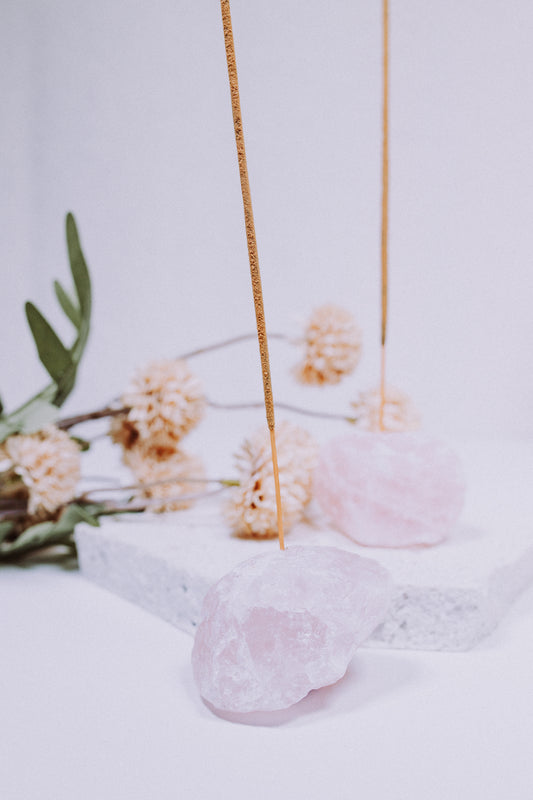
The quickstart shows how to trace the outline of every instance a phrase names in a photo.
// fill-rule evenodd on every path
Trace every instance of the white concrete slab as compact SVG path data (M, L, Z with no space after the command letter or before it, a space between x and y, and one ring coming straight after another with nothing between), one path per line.
M309 521L294 528L287 537L287 543L336 546L377 560L391 571L396 588L389 614L383 625L376 630L368 644L373 646L438 650L464 650L472 647L495 628L515 598L533 579L533 475L533 449L530 444L485 442L459 445L468 480L468 497L461 524L444 543L430 548L394 550L360 547L327 526L312 506ZM147 515L106 520L100 529L83 526L76 532L81 570L87 578L160 616L182 630L193 632L199 620L203 597L210 586L238 562L277 545L275 541L246 541L233 537L221 518L219 499L211 499L190 510L165 516Z

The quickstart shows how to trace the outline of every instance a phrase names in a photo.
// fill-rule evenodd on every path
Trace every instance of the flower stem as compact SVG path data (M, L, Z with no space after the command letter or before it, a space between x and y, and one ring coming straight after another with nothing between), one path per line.
M179 356L177 357L182 360L189 359L196 356L248 340L257 339L257 334L254 332L233 337L226 340L193 350ZM289 337L287 335L280 333L270 333L268 336L269 339L276 339L285 341L289 341Z
M108 486L90 489L84 492L83 494L76 498L74 502L88 502L90 496L94 494L109 493L127 491L136 491L149 489L160 486L174 483L179 484L201 484L206 485L211 484L215 484L222 489L240 485L239 480L229 479L217 479L191 478L175 477L169 476L168 478L155 481L148 482L114 486L112 487ZM160 503L162 498L158 498ZM198 496L203 496L203 493Z
M351 417L340 414L311 410L281 402L275 402L275 408L289 411L303 415L314 417L343 421L353 424L357 423L357 417ZM208 405L213 408L219 410L233 410L258 409L265 408L262 402L239 403L227 404L208 400Z
M27 508L15 509L10 509L0 512L0 522L7 521L22 519L28 515Z
M67 430L72 427L86 421L95 420L108 417L118 416L122 414L127 413L128 409L124 407L112 407L108 405L101 409L91 412L82 413L82 414L66 418L57 422L56 426L63 430Z
M224 491L228 487L224 485L212 490L186 495L170 496L172 497L143 498L141 503L132 502L121 505L109 503L105 503L105 508L104 515L112 515L118 513L141 512L149 510L150 506L158 506L167 505L174 502L185 503L192 502L214 496ZM149 484L144 484L145 489Z

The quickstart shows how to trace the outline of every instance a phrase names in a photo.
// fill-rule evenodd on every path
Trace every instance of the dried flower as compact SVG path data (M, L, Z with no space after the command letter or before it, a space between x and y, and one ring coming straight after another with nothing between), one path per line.
M350 312L333 304L327 304L314 310L309 320L304 333L305 351L303 361L295 370L296 376L300 382L313 385L334 384L339 383L342 377L353 372L360 360L362 344L362 333Z
M21 478L28 492L28 514L34 514L44 511L51 513L74 498L77 484L80 478L80 452L77 444L65 432L51 425L37 433L25 435L12 435L3 443L1 456L5 466Z
M227 519L238 534L245 537L260 538L270 538L278 535L275 491L269 434L266 428L257 431L243 443L236 455L236 463L241 485L234 488L225 510ZM305 505L310 500L313 474L317 459L317 445L306 430L287 422L282 422L276 429L277 449L284 525L287 530L302 517Z
M144 446L140 444L124 452L124 462L131 470L139 483L146 485L138 491L141 498L154 499L160 499L161 503L151 504L150 509L157 512L175 511L187 508L191 505L191 501L179 499L185 495L189 495L195 492L195 486L193 482L187 483L186 478L202 479L204 475L204 469L201 459L174 448L158 446Z
M127 451L141 440L150 445L174 448L179 440L199 422L203 415L206 403L199 380L191 373L186 362L182 360L160 360L151 363L137 372L122 399L123 405L129 409L128 413L113 418L110 429L110 437Z
M385 394L385 400L383 412L383 430L393 432L401 432L415 430L420 427L420 416L408 395L393 386L387 386ZM365 430L374 431L380 431L380 412L381 394L379 388L359 393L359 398L352 403L357 419L357 426Z

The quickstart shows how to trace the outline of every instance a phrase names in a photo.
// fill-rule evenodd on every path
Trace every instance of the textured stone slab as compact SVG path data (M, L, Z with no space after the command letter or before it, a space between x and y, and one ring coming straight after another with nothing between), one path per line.
M329 545L375 559L390 571L396 587L387 619L373 634L367 645L440 650L462 650L470 648L495 628L516 596L533 580L533 494L530 490L533 480L533 447L518 443L479 443L460 447L467 475L467 503L460 527L444 543L430 548L395 550L360 547L339 533L327 528L315 509L310 522L296 526L287 538L287 544ZM190 510L160 517L108 519L100 529L81 526L77 534L81 570L86 577L169 621L178 628L193 633L199 621L202 600L210 586L243 559L276 547L276 542L239 540L231 536L221 519L218 501L212 500Z

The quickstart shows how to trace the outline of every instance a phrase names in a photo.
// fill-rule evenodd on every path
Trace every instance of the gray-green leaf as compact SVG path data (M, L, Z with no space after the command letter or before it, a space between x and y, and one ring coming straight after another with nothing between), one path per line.
M31 302L27 302L25 307L27 319L37 348L40 359L53 380L59 385L65 374L72 368L73 364L70 352L65 347L47 320Z
M14 526L14 521L4 521L0 522L0 544L12 530Z
M94 526L99 526L97 516L105 511L104 506L97 504L84 505L72 504L65 508L58 520L39 523L28 528L13 542L5 543L0 543L0 560L10 560L15 559L30 552L41 548L59 544L72 544L72 537L76 525L80 522L85 522Z
M75 304L67 292L63 287L60 282L56 280L54 283L54 288L59 304L60 302L61 307L66 315L77 329L79 329L81 322L81 313L79 308Z
M82 250L80 244L76 223L73 215L69 212L66 218L66 234L68 251L71 269L72 274L78 298L82 316L87 318L90 316L91 304L91 286L89 274Z
M43 428L44 426L54 422L58 416L58 407L45 399L43 396L37 396L7 417L0 422L0 443L9 436L16 433L33 433ZM53 391L52 396L55 394L55 384L52 384Z

